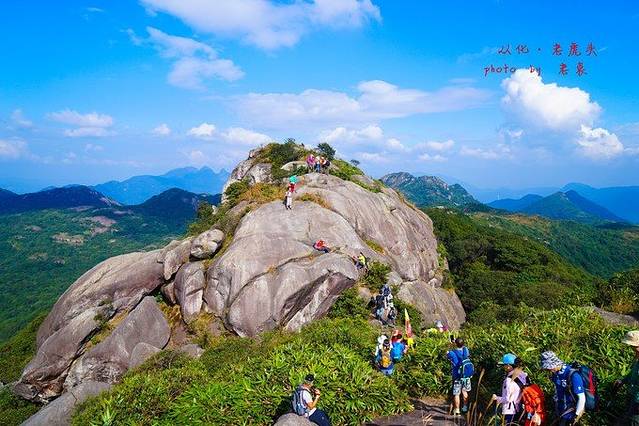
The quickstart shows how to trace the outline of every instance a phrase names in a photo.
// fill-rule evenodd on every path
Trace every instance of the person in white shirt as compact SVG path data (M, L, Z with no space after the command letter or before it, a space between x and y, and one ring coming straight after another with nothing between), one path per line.
M502 413L505 425L517 425L521 407L522 390L523 386L527 384L528 378L526 374L521 367L521 362L514 354L506 353L498 364L503 366L506 373L502 386L501 396L495 395L492 398L497 404L502 406Z
M313 386L314 382L314 376L310 374L305 377L305 381L301 386L301 398L308 410L306 415L310 421L320 426L331 426L330 420L325 412L317 407L317 406L321 393L318 389Z

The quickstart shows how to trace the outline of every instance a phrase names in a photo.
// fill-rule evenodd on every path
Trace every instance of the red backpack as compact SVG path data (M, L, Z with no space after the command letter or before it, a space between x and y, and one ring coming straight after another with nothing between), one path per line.
M524 383L518 378L514 380L521 387L521 401L526 419L525 426L532 425L531 419L536 413L541 419L541 425L545 425L545 395L542 389L536 384Z

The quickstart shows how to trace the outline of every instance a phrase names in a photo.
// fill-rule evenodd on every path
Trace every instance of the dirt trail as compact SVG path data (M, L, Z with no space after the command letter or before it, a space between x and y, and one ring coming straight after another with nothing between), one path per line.
M448 414L448 405L445 400L430 399L425 400L413 400L412 402L415 408L412 412L401 415L382 417L364 424L364 426L423 426L427 425L438 426L466 426L467 424L464 418L459 416L454 417Z

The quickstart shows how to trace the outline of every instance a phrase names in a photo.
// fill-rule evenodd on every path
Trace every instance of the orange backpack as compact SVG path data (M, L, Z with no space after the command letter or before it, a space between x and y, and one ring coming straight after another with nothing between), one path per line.
M541 418L541 425L545 424L545 396L543 390L536 384L530 384L522 387L522 396L521 400L525 413L531 417L536 414ZM526 420L526 426L532 423L528 420Z

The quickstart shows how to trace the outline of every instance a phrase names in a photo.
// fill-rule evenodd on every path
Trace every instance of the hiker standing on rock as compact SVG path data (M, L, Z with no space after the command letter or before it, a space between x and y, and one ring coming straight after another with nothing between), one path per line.
M497 404L502 406L502 414L505 426L518 425L519 412L521 407L522 389L529 381L527 373L524 372L521 366L521 361L513 354L509 353L504 355L498 365L502 365L506 373L502 386L501 396L493 394L492 399Z
M625 378L615 381L615 389L618 389L621 385L626 385L630 388L628 389L629 399L629 405L625 424L628 424L632 426L639 426L639 330L634 330L627 333L623 342L633 348L635 356L630 372Z
M551 373L551 380L555 386L556 391L554 399L555 401L557 414L560 419L558 425L561 426L568 426L576 424L585 411L586 403L586 398L582 376L564 362L552 351L546 351L541 354L541 368Z
M314 377L312 374L308 374L305 378L304 382L296 388L292 398L293 411L298 415L306 417L310 421L320 426L331 426L330 420L326 413L317 407L318 402L320 398L321 392L313 386L314 382Z
M290 188L289 188L286 193L285 198L285 205L287 210L292 210L292 201L293 193Z
M306 161L307 166L308 170L308 173L310 173L314 171L316 160L315 156L311 153L307 156Z
M474 373L474 367L470 359L470 353L463 339L459 337L451 341L454 348L447 353L447 357L451 363L452 371L452 378L453 384L452 388L453 398L453 415L459 415L468 411L469 394L471 390L471 379ZM463 405L460 412L460 399L463 398Z

